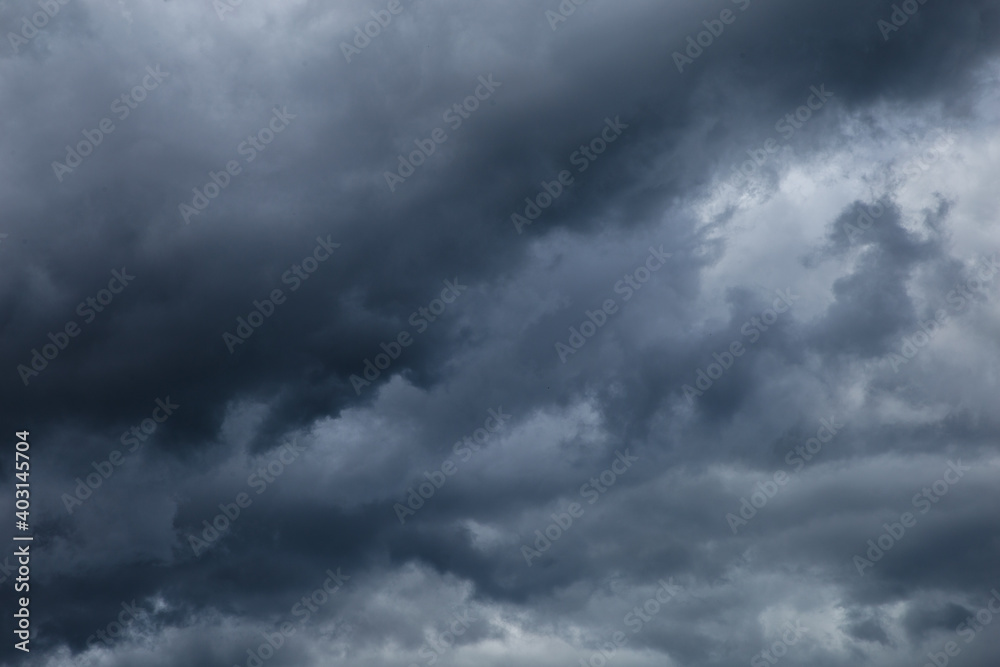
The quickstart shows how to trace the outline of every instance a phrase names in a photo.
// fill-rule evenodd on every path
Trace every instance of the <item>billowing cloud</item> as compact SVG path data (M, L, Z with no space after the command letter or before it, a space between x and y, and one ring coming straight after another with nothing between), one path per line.
M15 592L18 541L0 561L5 610L30 594L29 654L11 615L0 661L13 665L547 665L729 667L733 665L994 665L999 654L997 558L999 241L995 230L1000 6L993 0L808 3L531 0L489 4L434 0L159 3L19 0L0 8L6 38L0 56L3 221L0 225L3 423L11 446L3 458L5 506L16 512L16 431L30 432L30 529L30 590Z

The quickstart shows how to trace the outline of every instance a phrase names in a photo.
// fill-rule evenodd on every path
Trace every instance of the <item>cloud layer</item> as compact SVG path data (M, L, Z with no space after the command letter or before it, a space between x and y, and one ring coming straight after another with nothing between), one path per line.
M157 3L9 2L0 11L8 42L0 50L4 286L0 290L5 432L31 431L31 653L0 647L2 664L65 665L548 665L728 667L743 665L993 666L1000 649L995 623L1000 418L994 406L1000 372L996 192L1000 4L992 0L809 3L528 0L498 4L438 0ZM15 608L13 556L0 561L5 609ZM15 504L13 446L0 496Z

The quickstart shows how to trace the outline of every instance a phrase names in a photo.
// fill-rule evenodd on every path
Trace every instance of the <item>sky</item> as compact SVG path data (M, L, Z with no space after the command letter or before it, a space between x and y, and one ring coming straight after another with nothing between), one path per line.
M1000 147L1000 3L995 0L519 0L475 3L452 0L165 0L11 0L0 5L0 419L3 425L0 495L12 540L0 553L1 664L37 667L507 667L803 667L993 667L1000 656L1000 411L1000 243L996 178Z

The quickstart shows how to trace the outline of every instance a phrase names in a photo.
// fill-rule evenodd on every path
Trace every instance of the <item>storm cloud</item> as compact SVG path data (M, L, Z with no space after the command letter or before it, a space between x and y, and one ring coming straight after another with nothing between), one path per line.
M551 665L989 667L1000 656L998 554L1000 321L996 175L1000 149L1000 4L994 0L622 2L603 0L350 0L339 2L15 0L0 7L0 119L1 399L6 448L0 493L14 536L31 533L30 590L16 591L18 541L0 559L7 636L0 662L45 667ZM30 530L15 530L16 441L25 430L30 447ZM30 595L30 642L19 649L14 613Z

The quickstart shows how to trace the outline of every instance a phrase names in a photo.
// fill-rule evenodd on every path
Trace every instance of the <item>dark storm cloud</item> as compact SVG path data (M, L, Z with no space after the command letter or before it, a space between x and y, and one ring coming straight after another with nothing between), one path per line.
M1 298L4 425L29 429L47 444L36 451L35 665L70 665L133 598L149 616L99 658L102 664L246 664L246 650L339 566L354 579L266 664L321 664L324 650L351 664L408 664L463 604L482 616L448 651L455 664L486 664L490 640L523 661L575 660L621 630L663 577L676 577L687 597L636 631L629 648L692 665L744 664L780 638L780 625L798 615L815 625L787 662L905 664L932 633L948 635L989 588L996 533L992 505L996 426L987 406L996 319L986 287L953 315L955 359L943 359L931 345L897 372L885 360L977 270L968 235L992 221L972 217L945 182L935 204L913 214L907 169L881 168L852 191L885 124L905 126L912 114L985 146L992 137L979 109L982 71L994 65L999 12L993 1L926 2L886 37L878 26L895 12L891 2L584 3L551 28L556 1L474 5L403 0L386 24L387 3L261 5L247 0L220 18L212 4L67 1L38 34L2 60L6 283ZM851 562L954 457L978 468L863 577ZM822 417L844 422L836 439L735 534L725 518L815 433ZM112 475L89 484L105 459L168 398L180 405ZM520 551L575 501L584 513L529 565ZM397 509L447 459L459 469L401 525ZM591 504L581 490L627 448L639 461ZM253 500L203 553L190 546L241 492ZM735 19L679 72L675 56L727 8ZM583 346L561 359L558 348L610 298L616 307ZM476 450L455 449L482 426L490 408L513 416ZM304 448L258 495L256 483L289 438ZM435 151L391 189L385 177L430 140ZM65 148L91 139L106 117L115 128L72 168ZM342 45L380 15L385 26L347 62ZM706 389L698 380L736 341L746 348ZM654 249L669 256L637 289L628 286ZM783 289L797 295L772 325L757 324ZM7 4L0 17L14 31L37 4ZM813 198L793 211L787 201L811 167ZM884 211L856 236L844 229L877 204ZM750 158L755 175L719 191ZM603 605L603 582L614 574L622 590ZM237 328L257 310L263 321L246 337ZM136 276L119 292L108 285L115 272ZM447 280L463 286L439 312ZM546 191L552 200L536 217L527 210ZM815 184L852 183L828 197ZM819 108L808 106L820 87L832 94ZM365 378L381 353L392 362ZM753 264L764 245L774 261Z

